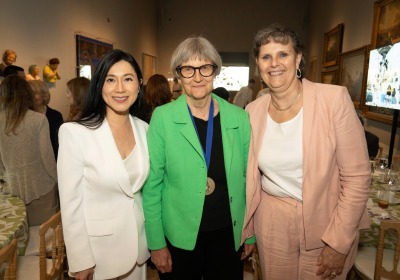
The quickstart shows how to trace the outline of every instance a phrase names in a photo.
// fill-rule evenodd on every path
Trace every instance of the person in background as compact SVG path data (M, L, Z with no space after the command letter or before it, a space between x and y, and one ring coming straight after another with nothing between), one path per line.
M88 92L90 84L90 80L84 77L77 77L72 79L67 82L67 91L66 96L69 107L69 113L67 121L76 120L79 118L79 114L82 108L83 102L85 96Z
M168 81L165 76L159 74L155 74L149 78L145 88L145 92L142 103L139 109L138 116L140 118L146 122L149 123L153 112L156 107L163 105L172 101L172 95Z
M366 141L367 145L368 153L370 160L374 160L378 154L379 148L379 137L372 133L367 131L364 129ZM359 115L359 119L363 127L364 127L364 120L363 116Z
M370 166L364 132L356 113L350 95L345 87L311 82L303 78L304 69L303 46L296 32L279 24L273 24L257 32L254 41L254 54L259 74L270 90L270 94L256 100L247 106L252 130L247 171L247 201L246 218L243 237L247 238L256 235L263 279L345 279L355 259L358 243L360 229L368 228L370 224L366 204L369 196L370 176Z
M141 189L149 174L149 158L146 139L147 124L133 115L136 104L141 93L142 83L142 73L135 59L129 53L116 49L107 53L99 63L92 78L89 90L84 99L83 107L78 119L61 125L59 136L60 145L57 165L58 173L64 235L70 275L79 280L103 279L146 280L146 260L150 257L145 236Z
M253 90L252 92L252 90L255 84L255 80L253 79L249 79L248 84L248 85L241 88L236 94L233 100L233 104L241 108L246 108L244 107L252 101Z
M8 49L6 49L2 57L2 61L3 61L0 65L0 76L4 76L4 71L6 67L11 65L16 62L17 55L15 51Z
M174 77L173 80L173 84L172 89L173 99L175 99L179 98L179 97L182 93L182 85L181 85L176 77Z
M43 78L47 85L50 87L54 86L57 80L61 79L61 77L58 70L58 65L59 67L60 62L58 58L53 58L49 60L49 64L44 67L43 70Z
M28 81L33 80L41 80L41 77L39 75L39 70L38 66L34 64L35 65L31 65L28 70L29 74L26 76L26 80Z
M221 58L212 44L203 37L191 37L180 43L173 53L171 60L171 68L174 76L180 79L185 94L175 101L156 108L152 116L147 137L150 157L150 174L143 189L143 203L145 218L145 228L152 261L158 270L160 279L184 280L189 279L243 279L243 259L250 254L255 242L254 237L247 240L243 250L241 242L245 205L245 179L250 129L247 113L212 93L213 81L220 71L222 64Z
M56 161L58 157L58 146L59 148L58 134L60 126L63 124L63 119L62 114L58 111L51 108L48 105L50 101L50 93L48 88L44 82L40 80L30 80L28 82L32 90L34 97L35 111L44 114L49 122L49 126L50 138L52 146Z
M266 95L264 94L269 94L269 89L267 85L266 85L264 81L262 81L262 87L263 87L258 93L256 97L256 99L260 97Z
M213 93L229 102L229 99L230 95L228 90L225 89L227 88L222 87L218 87L213 89Z
M4 79L0 85L0 176L4 177L7 184L10 188L12 195L20 197L26 205L29 226L33 226L40 225L47 220L58 211L59 207L57 196L57 176L55 159L51 144L49 133L49 124L45 116L32 110L34 106L33 99L33 93L27 81L23 78L16 75L10 75Z
M12 75L17 75L25 79L26 77L25 72L23 68L15 65L10 65L5 68L3 73L4 77L6 77Z

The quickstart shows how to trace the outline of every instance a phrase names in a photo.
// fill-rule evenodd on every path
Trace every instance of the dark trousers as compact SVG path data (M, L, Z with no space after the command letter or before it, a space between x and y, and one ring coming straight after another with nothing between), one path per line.
M228 227L220 230L209 232L199 232L196 244L194 250L190 251L177 248L173 246L167 241L168 246L172 259L172 273L159 273L160 280L219 280L223 279L236 280L243 280L243 261L240 260L242 249L241 247L236 253L234 246L233 233L232 227Z

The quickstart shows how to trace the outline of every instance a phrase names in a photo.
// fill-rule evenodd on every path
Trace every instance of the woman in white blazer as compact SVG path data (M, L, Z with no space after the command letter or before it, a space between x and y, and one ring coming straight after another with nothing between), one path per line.
M79 280L104 279L123 279L146 280L146 261L149 257L144 229L141 188L149 173L149 160L146 139L147 124L132 115L142 88L142 73L136 61L131 55L120 50L112 50L100 61L93 76L89 90L85 98L79 120L62 124L59 134L59 156L57 165L64 235L70 274Z

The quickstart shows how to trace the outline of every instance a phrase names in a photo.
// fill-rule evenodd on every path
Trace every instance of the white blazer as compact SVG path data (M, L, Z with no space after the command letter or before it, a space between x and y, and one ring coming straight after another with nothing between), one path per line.
M96 129L90 129L75 123L66 123L61 126L59 133L59 155L57 165L63 229L70 274L95 266L95 279L106 279L118 277L130 271L136 263L142 264L150 257L144 230L144 218L143 214L141 189L149 173L149 160L146 136L148 124L134 117L130 117L140 161L137 167L142 175L131 186L128 173L120 156L106 118L102 125Z

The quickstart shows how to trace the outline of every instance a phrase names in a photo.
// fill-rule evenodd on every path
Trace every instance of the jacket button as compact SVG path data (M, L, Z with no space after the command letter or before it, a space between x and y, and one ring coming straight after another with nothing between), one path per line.
M236 226L236 221L234 221L233 226Z

